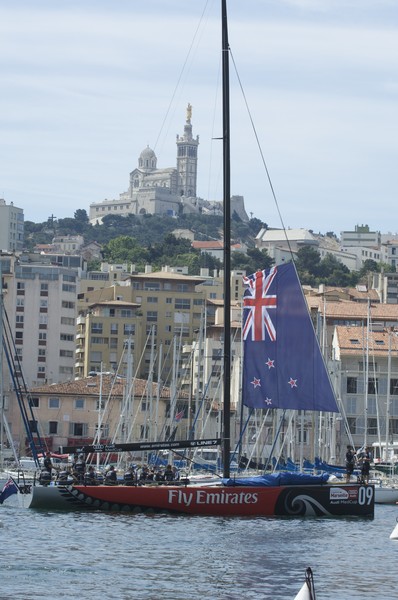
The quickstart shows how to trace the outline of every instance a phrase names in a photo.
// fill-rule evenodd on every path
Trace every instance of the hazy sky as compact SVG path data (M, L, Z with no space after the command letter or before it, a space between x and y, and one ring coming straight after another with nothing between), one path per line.
M193 135L200 135L198 196L212 200L222 200L221 142L214 139L221 136L220 47L220 0L0 0L0 197L24 209L25 219L42 222L52 214L58 218L72 217L77 208L89 209L90 203L117 197L128 188L129 174L137 165L140 152L148 145L156 151L159 168L176 166L176 134L182 134L188 101L193 107ZM338 233L368 223L372 230L398 232L398 0L230 0L228 4L230 46L262 151L267 164L285 225ZM281 226L252 127L231 60L232 194L244 195L247 212L276 227Z

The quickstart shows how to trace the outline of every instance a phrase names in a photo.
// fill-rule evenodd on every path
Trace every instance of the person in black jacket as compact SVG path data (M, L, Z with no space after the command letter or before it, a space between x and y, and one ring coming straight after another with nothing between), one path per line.
M46 455L43 462L44 469L51 475L52 473L53 465L51 459L51 454L50 452L46 452Z
M354 470L356 453L355 454L354 448L350 445L347 446L346 459L346 483L349 483L351 479L351 476Z

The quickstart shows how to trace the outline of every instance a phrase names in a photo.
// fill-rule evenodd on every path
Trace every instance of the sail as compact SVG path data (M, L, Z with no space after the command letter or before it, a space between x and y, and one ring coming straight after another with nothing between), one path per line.
M258 272L244 278L246 288L243 300L243 401L246 406L257 408L276 408L338 412L335 396L322 356L294 264L289 263Z

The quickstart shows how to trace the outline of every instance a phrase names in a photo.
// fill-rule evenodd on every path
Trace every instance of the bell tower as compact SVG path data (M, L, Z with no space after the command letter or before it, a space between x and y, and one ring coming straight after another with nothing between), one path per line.
M197 177L198 150L199 138L197 135L195 140L192 135L192 126L191 122L192 112L192 105L188 104L186 112L186 121L184 127L184 133L182 137L177 134L176 145L177 143L177 163L178 185L178 195L188 197L196 197Z

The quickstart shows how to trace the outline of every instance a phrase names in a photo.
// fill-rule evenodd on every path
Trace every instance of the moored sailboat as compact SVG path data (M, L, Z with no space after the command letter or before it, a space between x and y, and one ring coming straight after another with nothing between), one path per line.
M85 510L140 511L162 511L195 515L248 516L359 516L373 517L374 512L374 486L352 484L335 486L327 483L327 476L311 476L293 473L241 478L230 477L231 448L230 421L231 360L230 219L230 141L229 106L229 51L226 0L222 0L223 119L224 207L224 313L223 428L221 440L189 440L185 442L98 445L79 448L78 452L101 452L112 453L135 450L175 449L213 446L222 442L223 478L218 485L193 484L173 481L138 485L62 485L34 486L30 508ZM247 281L248 285L246 319L243 329L247 342L245 349L244 401L248 406L290 408L301 410L315 410L336 411L337 407L333 393L308 314L301 312L303 300L294 265L290 264L253 274ZM289 330L299 336L299 346L295 346L288 334ZM261 331L260 340L256 334L257 330Z

